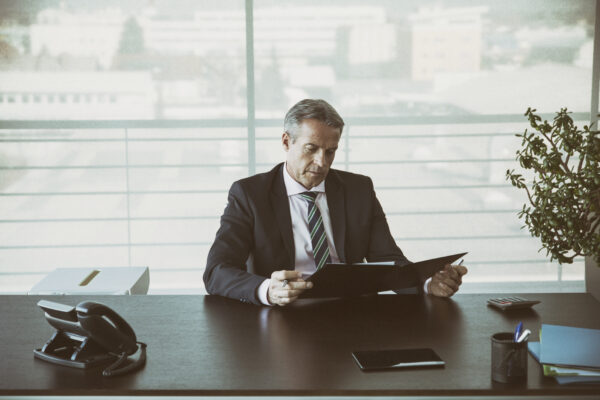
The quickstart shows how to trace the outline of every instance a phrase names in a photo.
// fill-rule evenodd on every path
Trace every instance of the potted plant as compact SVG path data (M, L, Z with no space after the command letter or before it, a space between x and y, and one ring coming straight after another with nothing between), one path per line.
M586 256L586 265L590 260L600 266L600 133L585 125L582 131L575 125L566 108L561 109L556 115L551 123L541 118L534 109L529 108L525 114L532 129L516 136L522 138L521 148L515 154L520 166L527 171L527 178L513 170L507 170L506 177L512 185L526 192L528 201L518 213L519 218L523 219L532 236L539 237L545 250L551 261L556 259L560 263L572 263L576 256ZM597 278L596 290L600 291L600 278ZM594 268L595 272L600 276L600 268Z

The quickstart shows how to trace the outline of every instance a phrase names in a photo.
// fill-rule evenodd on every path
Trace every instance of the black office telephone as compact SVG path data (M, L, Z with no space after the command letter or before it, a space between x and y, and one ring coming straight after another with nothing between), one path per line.
M129 324L113 310L105 305L90 301L81 302L75 307L70 306L41 299L37 304L44 311L47 322L57 330L46 344L40 349L34 349L34 357L61 365L66 366L85 369L95 367L112 362L112 364L103 370L103 376L112 376L121 375L139 369L146 363L146 344L137 341L135 333Z

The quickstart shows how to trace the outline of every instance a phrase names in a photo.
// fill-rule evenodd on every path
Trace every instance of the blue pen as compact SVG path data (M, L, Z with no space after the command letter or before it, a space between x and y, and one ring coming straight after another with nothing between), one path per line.
M520 321L515 329L514 336L514 341L517 342L522 332L523 325L522 321L521 323Z

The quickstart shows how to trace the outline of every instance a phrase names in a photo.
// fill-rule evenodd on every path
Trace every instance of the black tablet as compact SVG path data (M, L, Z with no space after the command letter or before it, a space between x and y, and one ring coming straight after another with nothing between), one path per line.
M362 371L404 368L442 367L446 364L432 348L417 348L415 349L399 349L387 350L365 351L356 351L351 354Z

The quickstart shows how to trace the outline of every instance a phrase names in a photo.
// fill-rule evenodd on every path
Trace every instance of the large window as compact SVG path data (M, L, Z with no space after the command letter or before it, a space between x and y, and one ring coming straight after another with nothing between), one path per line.
M348 123L333 167L371 175L398 244L412 261L462 251L470 251L465 261L470 268L463 290L556 290L582 290L583 260L564 266L549 262L515 214L526 199L504 179L505 170L517 167L513 156L520 142L513 136L528 127L522 113L531 106L548 117L566 105L581 125L590 123L595 1L390 1L313 0L143 1L131 0L94 2L48 0L43 2L3 1L0 10L0 292L25 292L47 273L56 267L150 266L151 292L203 292L202 272L232 181L267 169L284 159L280 144L283 116L290 106L305 97L324 98L335 106Z

